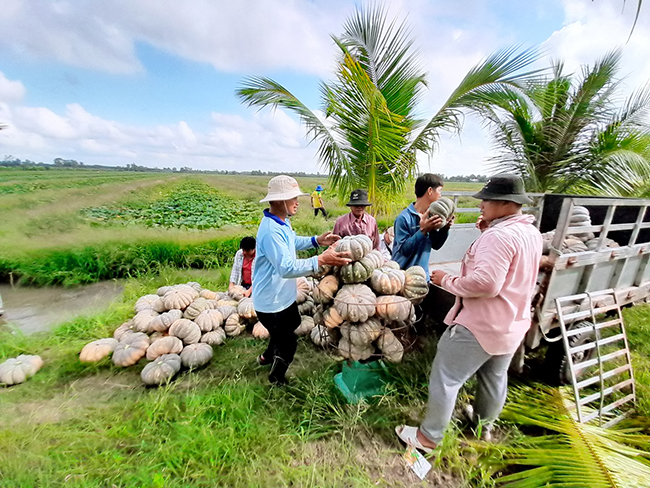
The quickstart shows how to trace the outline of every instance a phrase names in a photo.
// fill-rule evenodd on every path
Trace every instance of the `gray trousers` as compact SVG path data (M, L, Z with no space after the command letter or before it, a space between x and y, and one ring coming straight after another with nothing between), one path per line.
M507 392L507 373L513 354L499 355L491 355L484 351L472 333L465 327L455 324L444 332L437 346L437 352L432 365L429 383L429 396L426 416L420 427L423 434L432 441L438 443L442 440L445 430L451 419L459 390L464 383L476 373L478 382L474 405L475 418L489 424L497 419L505 403Z

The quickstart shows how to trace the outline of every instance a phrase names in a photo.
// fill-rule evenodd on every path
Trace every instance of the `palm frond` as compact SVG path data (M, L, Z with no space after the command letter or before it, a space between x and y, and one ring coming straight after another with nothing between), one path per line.
M530 387L521 386L509 389L509 401L500 418L516 423L523 428L543 429L546 433L540 436L525 436L504 447L499 447L502 466L515 471L501 477L497 480L500 485L515 488L557 487L564 486L604 488L644 486L645 480L650 479L650 463L649 459L650 437L631 429L619 430L615 428L607 429L575 422L567 406L566 397L560 390L542 386Z
M520 71L538 59L539 55L537 50L529 49L517 52L518 47L514 47L496 52L470 70L442 107L429 121L414 139L409 150L429 152L434 148L442 131L454 131L460 129L462 121L462 113L464 109L491 114L490 107L494 103L502 103L503 99L509 94L514 96L523 94L522 87L525 81L536 76L539 70L520 73Z

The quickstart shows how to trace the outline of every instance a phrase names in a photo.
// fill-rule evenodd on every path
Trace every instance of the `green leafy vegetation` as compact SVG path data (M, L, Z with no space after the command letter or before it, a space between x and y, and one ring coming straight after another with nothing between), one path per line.
M259 205L225 196L209 185L201 182L186 182L170 191L162 198L146 206L105 206L83 209L82 214L94 222L127 225L143 225L149 227L169 227L203 229L218 228L228 225L252 225L259 222L261 214Z

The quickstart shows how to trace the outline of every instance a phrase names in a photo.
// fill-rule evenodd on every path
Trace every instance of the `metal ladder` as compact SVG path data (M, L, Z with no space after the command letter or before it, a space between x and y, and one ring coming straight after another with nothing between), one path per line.
M629 348L620 306L615 291L610 289L601 291L574 295L556 298L555 302L573 388L575 407L578 422L585 423L597 420L599 426L606 428L618 423L633 411L636 400L634 379ZM579 335L593 333L593 340L579 345L571 345L571 338ZM584 361L574 363L574 355L581 353L594 356ZM616 318L610 316L615 310Z

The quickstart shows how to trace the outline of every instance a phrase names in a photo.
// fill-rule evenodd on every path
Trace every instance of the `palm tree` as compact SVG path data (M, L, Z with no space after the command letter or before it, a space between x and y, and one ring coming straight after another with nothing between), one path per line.
M417 118L418 107L427 83L415 52L408 25L387 20L385 10L379 6L368 10L357 9L344 25L344 34L339 37L331 36L340 51L334 82L320 84L324 121L280 84L268 78L252 77L245 79L236 94L248 106L284 108L297 114L306 127L308 136L319 142L318 159L329 174L330 184L342 201L354 188L366 188L377 212L389 212L405 191L407 182L417 173L417 152L432 153L437 146L441 130L459 131L462 126L462 110L467 109L480 111L496 97L503 97L519 88L518 83L528 74L514 75L538 57L532 49L517 53L515 48L494 53L470 71L438 112L429 121Z
M646 117L650 106L650 88L645 86L627 99L620 110L615 107L615 94L621 83L615 77L620 61L620 51L615 51L606 55L591 67L583 66L581 78L576 81L563 73L563 63L553 63L551 78L528 79L523 94L514 93L491 110L482 112L492 124L495 146L498 153L491 161L494 170L516 172L522 175L526 182L527 190L535 192L557 192L594 193L614 195L633 195L650 175L650 141Z

